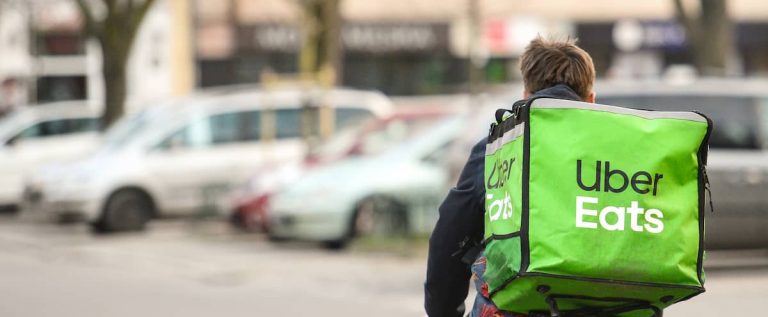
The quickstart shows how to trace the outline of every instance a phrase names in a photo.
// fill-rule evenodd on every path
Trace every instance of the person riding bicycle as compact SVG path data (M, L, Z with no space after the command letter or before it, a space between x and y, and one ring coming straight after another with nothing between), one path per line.
M461 173L456 186L452 188L439 208L439 218L430 238L425 290L425 307L428 317L444 317L463 316L465 309L464 304L467 294L470 276L474 275L477 294L470 316L474 317L495 316L515 316L499 310L489 299L487 285L482 277L485 271L485 258L482 254L481 242L483 238L484 222L485 189L483 183L485 147L488 140L484 138L473 147L468 160ZM575 44L575 40L546 40L538 36L526 48L520 59L520 65L524 86L523 98L546 97L595 103L595 94L592 90L595 78L595 69L590 55ZM471 269L467 263L473 263Z

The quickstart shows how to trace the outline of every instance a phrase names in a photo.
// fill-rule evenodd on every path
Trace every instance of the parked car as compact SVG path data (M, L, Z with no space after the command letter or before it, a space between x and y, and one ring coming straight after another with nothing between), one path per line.
M25 175L43 164L67 160L82 155L97 144L98 136L98 113L81 101L62 102L27 106L19 108L0 120L0 205L4 209L16 209L21 201Z
M386 115L392 109L388 99L380 93L345 89L328 90L281 87L268 90L238 87L207 91L169 104L150 107L145 111L121 121L108 132L101 147L91 156L72 164L41 169L30 181L26 190L26 206L30 209L57 215L79 214L97 229L105 231L139 230L153 217L167 215L188 215L197 213L216 212L221 200L235 184L240 184L262 164L293 160L304 155L306 147L301 134L311 126L302 119L308 114L324 112L310 106L306 112L301 110L309 105L327 105L338 128L369 117Z
M334 137L312 151L302 160L281 164L277 166L265 166L255 174L235 193L232 199L231 216L232 224L239 228L251 231L269 231L269 224L266 212L272 195L282 187L300 181L302 177L311 171L345 159L356 158L376 155L389 146L401 142L410 135L457 111L445 108L430 107L426 108L401 109L394 112L389 116L381 118L373 118L358 126L340 132Z
M768 150L768 82L749 80L699 80L691 83L673 84L662 82L600 83L596 87L598 103L656 110L697 110L714 120L714 128L711 135L707 174L710 181L714 211L709 211L710 207L706 205L706 237L705 244L708 249L739 248L768 248Z
M301 179L287 186L274 195L269 205L269 236L273 239L295 239L324 242L327 246L335 248L342 247L353 238L363 235L404 235L416 233L429 233L437 218L437 207L451 185L448 171L446 167L448 149L460 134L475 132L480 137L481 131L465 131L466 115L451 117L424 129L404 142L387 146L376 155L350 158L310 171Z

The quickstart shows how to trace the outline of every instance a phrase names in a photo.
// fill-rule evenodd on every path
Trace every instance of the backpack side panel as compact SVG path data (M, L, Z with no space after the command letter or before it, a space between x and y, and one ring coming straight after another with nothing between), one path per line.
M485 253L487 260L485 276L491 291L498 288L508 281L515 278L520 270L521 251L520 238L522 199L522 170L523 138L524 124L516 121L514 117L508 117L495 128L495 132L490 137L486 148L484 185L486 189L485 211L485 238L486 244Z

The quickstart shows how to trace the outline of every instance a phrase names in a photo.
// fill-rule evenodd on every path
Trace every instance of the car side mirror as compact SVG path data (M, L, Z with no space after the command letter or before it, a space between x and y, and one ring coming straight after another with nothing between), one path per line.
M170 153L177 152L185 148L185 144L183 136L177 135L173 135L155 147L155 151L160 152L166 152Z
M353 157L362 156L364 152L363 148L363 144L359 143L356 143L350 148L347 154L351 157Z
M438 166L441 165L441 159L438 155L434 155L437 153L433 153L431 154L426 156L421 159L421 161L427 164L432 165Z
M19 138L18 136L14 136L6 141L5 144L6 146L11 147L17 144L19 140Z

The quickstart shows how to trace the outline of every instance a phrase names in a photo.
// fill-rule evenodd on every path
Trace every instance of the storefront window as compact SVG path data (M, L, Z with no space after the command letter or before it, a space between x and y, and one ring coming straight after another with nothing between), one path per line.
M86 77L84 76L46 76L38 78L37 83L37 100L40 102L47 102L69 100L81 100L86 99L87 94Z

